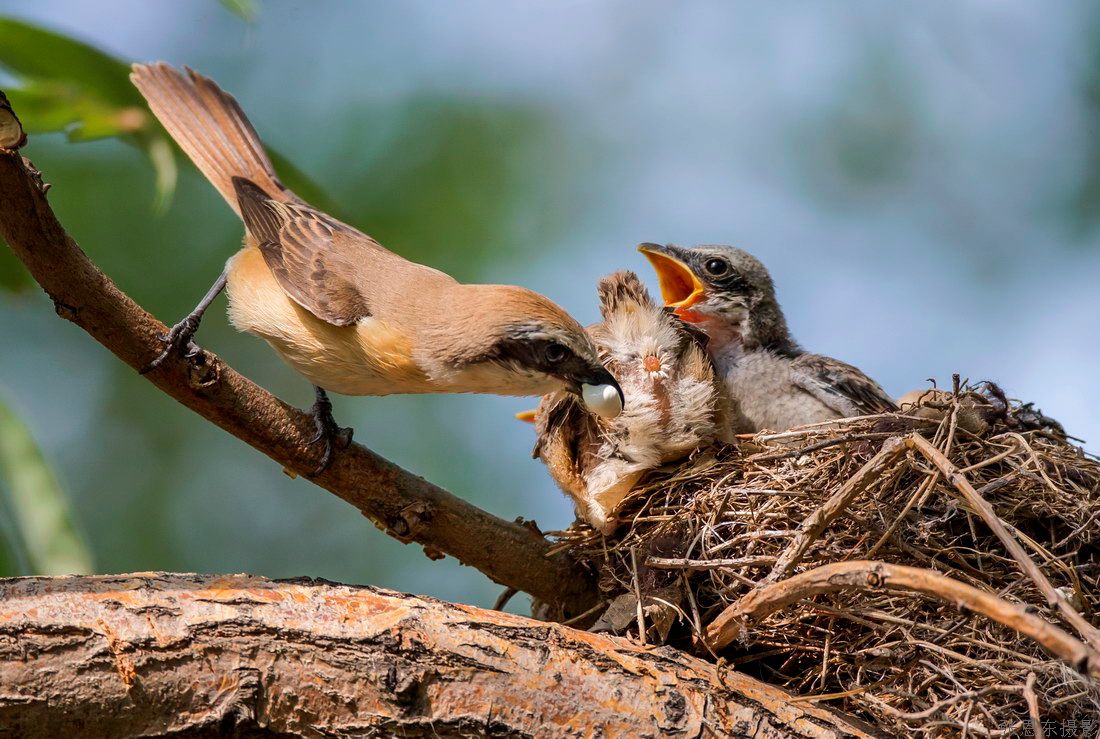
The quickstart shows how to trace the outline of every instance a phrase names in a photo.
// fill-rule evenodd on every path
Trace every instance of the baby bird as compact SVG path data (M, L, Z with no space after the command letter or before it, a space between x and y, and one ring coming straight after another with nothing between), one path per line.
M893 411L898 407L880 386L855 367L827 356L805 352L792 338L775 293L774 284L765 266L749 253L731 246L708 245L689 248L645 243L638 247L656 270L665 304L684 320L690 322L708 335L708 351L730 394L738 399L742 422L752 431L767 429L776 431L840 418Z
M731 441L730 401L706 354L703 336L654 302L639 277L631 272L618 272L600 280L598 291L603 322L587 328L604 364L618 381L625 398L624 411L614 418L600 417L586 408L576 396L560 391L544 396L535 415L538 438L532 455L543 460L559 487L575 501L579 517L607 535L616 527L612 514L619 503L646 472L683 457L717 440Z

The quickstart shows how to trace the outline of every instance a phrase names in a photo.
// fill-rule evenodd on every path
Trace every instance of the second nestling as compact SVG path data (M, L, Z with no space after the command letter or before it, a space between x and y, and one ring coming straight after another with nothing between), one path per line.
M601 417L590 411L573 395L561 391L544 397L535 415L538 438L533 455L541 459L558 485L575 501L578 516L606 534L615 529L613 510L646 472L687 456L718 441L732 441L734 413L728 396L704 350L705 337L654 302L636 273L620 271L601 280L598 287L602 322L587 328L605 366L617 378L625 398L625 409L613 418Z
M751 431L769 429L774 431L841 418L895 411L896 404L879 385L854 366L827 356L804 351L793 339L776 295L773 279L759 259L736 247L721 245L686 247L645 243L638 247L656 270L665 304L684 320L693 324L709 337L708 352L730 393L738 398L743 418Z

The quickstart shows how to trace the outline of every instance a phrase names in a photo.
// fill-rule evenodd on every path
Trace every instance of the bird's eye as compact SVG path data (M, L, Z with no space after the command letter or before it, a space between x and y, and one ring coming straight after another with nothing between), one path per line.
M729 271L730 267L729 263L725 260L720 258L711 258L706 261L704 265L705 270L712 276L721 276L725 274Z
M567 350L561 343L553 342L547 345L544 351L544 355L547 362L551 364L555 364L559 363L565 359L567 355Z

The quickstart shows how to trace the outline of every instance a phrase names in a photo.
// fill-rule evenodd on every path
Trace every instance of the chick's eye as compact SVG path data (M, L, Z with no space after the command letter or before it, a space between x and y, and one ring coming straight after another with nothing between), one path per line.
M567 349L560 343L553 342L547 345L544 351L544 355L547 362L551 364L557 364L564 360L567 355Z
M720 276L726 274L729 270L729 263L723 259L717 258L711 258L706 261L704 265L705 270L712 276Z

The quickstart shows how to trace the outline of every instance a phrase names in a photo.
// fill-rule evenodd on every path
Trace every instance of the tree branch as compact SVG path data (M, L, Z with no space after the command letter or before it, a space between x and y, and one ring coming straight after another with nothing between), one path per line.
M620 638L596 635L521 617L370 588L357 588L316 581L273 581L244 575L210 576L149 573L133 576L0 579L0 724L17 736L256 735L260 733L305 735L498 736L871 736L874 732L838 714L807 703L791 703L787 692L668 648L646 650Z
M401 541L422 543L430 557L442 551L479 570L496 582L524 591L550 603L560 604L570 613L581 613L595 602L593 579L564 555L548 556L549 542L533 527L504 521L408 472L357 444L337 454L331 468L310 480L356 507L382 530ZM0 234L53 301L59 315L77 324L133 369L144 367L160 352L166 327L126 296L88 258L58 222L44 195L46 188L36 170L16 152L0 149ZM174 357L145 377L168 395L287 468L303 476L317 468L321 449L310 441L315 431L311 417L285 404L206 351L193 361Z

